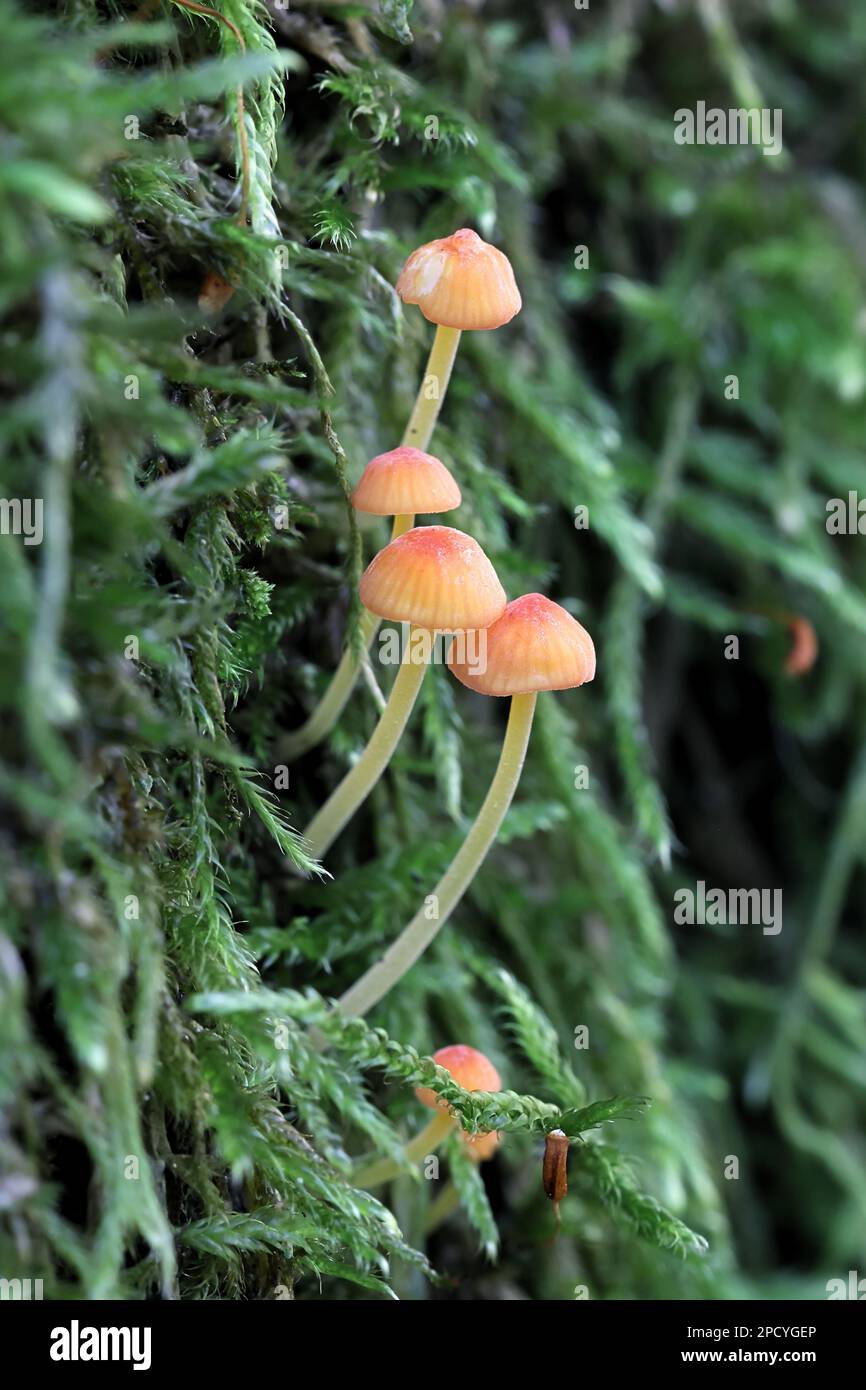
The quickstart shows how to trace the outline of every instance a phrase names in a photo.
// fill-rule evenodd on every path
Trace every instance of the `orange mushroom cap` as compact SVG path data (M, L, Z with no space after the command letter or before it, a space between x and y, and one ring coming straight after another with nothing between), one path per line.
M563 608L539 593L523 596L509 603L504 614L486 630L486 660L480 672L477 664L458 660L460 654L456 643L449 655L448 664L453 674L470 689L489 696L510 696L546 690L570 689L593 679L595 672L595 650L590 634Z
M497 1070L485 1055L473 1047L463 1044L453 1044L440 1049L432 1055L432 1060L450 1072L456 1083L466 1091L498 1091L501 1087L501 1079ZM428 1108L438 1108L444 1104L430 1087L416 1088L416 1097Z
M197 301L200 309L209 314L217 314L222 310L235 293L235 287L214 271L210 269L205 276L200 288Z
M485 1055L469 1045L455 1044L440 1049L433 1054L433 1060L450 1072L456 1082L465 1090L497 1091L501 1089L501 1079L497 1070ZM470 1156L479 1163L490 1158L500 1142L500 1134L494 1131L472 1135L465 1131L461 1131L462 1138L470 1152ZM431 1088L416 1088L416 1097L428 1108L447 1108L446 1103L440 1100Z
M421 246L410 255L397 279L396 292L406 303L417 305L427 320L440 325L463 330L492 330L508 322L521 310L522 301L509 260L501 251L485 242L472 230L463 228L446 238L437 239Z
M786 618L792 641L792 645L784 663L785 672L792 676L800 676L811 670L818 658L818 641L814 626L806 617L791 614Z
M498 1147L502 1136L498 1131L493 1131L471 1135L465 1131L461 1131L462 1138L471 1158L478 1163L486 1161L491 1158Z
M353 507L362 512L384 516L401 514L436 513L452 510L461 504L461 492L450 472L439 459L412 446L402 446L372 458L366 466L352 497Z
M486 628L505 612L506 597L492 564L476 541L457 529L440 526L415 527L391 542L374 557L361 579L359 596L366 607L380 617L443 632Z

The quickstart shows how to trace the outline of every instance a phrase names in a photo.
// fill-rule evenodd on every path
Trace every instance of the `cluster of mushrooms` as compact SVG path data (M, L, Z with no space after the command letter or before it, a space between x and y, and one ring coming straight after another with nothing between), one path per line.
M435 634L456 634L448 658L449 669L458 680L477 693L512 700L498 767L483 804L457 855L424 903L381 958L338 1001L344 1014L361 1017L381 999L417 960L460 902L495 838L515 792L524 761L538 692L576 688L595 676L595 650L589 634L564 608L538 592L508 600L491 562L474 538L455 528L439 525L415 526L416 516L450 512L462 503L459 486L446 466L427 451L463 330L493 330L509 322L521 309L521 298L508 257L465 228L420 247L408 259L397 281L397 293L437 327L422 385L401 445L369 461L351 499L359 511L393 518L392 538L367 567L360 584L363 646L368 649L382 619L409 625L409 641L388 699L367 746L303 833L313 855L321 859L382 775L402 735L422 683ZM362 663L347 649L333 680L308 720L289 740L289 756L299 756L327 736L352 692ZM433 1055L466 1090L500 1090L500 1079L491 1062L475 1049L457 1043ZM440 1111L406 1151L427 1154L455 1126L451 1115ZM495 1135L464 1136L475 1158L488 1158L499 1138ZM368 1183L388 1177L387 1164L369 1170ZM418 1092L423 1104L436 1105L434 1092ZM468 658L468 651L481 653L482 660Z

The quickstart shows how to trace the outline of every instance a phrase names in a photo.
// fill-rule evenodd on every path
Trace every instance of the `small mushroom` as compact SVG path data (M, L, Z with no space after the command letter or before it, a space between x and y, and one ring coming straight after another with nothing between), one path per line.
M373 560L362 577L359 594L366 608L379 617L409 624L408 645L384 710L366 748L304 832L312 855L320 859L381 777L402 735L430 660L430 633L464 632L487 627L503 614L507 599L493 567L477 541L457 529L439 526L416 527L390 542ZM413 638L419 628L429 635L418 643Z
M211 270L206 273L197 297L198 307L208 314L214 315L219 313L231 299L235 292L235 287L215 271Z
M497 1091L501 1089L501 1081L498 1071L485 1055L469 1045L453 1044L440 1049L433 1054L433 1061L450 1072L457 1084L467 1091ZM473 1135L461 1130L461 1136L473 1160L480 1163L490 1158L498 1147L501 1137L497 1130ZM433 1089L416 1087L416 1096L428 1108L447 1113L448 1123L437 1126L438 1143L455 1123L445 1102L439 1099Z
M784 664L785 673L793 677L798 677L810 671L816 662L818 655L818 641L814 626L808 619L801 615L790 614L785 616L792 643Z
M433 1054L433 1060L450 1072L456 1082L465 1090L497 1091L501 1089L501 1080L498 1071L483 1053L466 1044L455 1044L444 1047ZM456 1122L445 1101L440 1100L431 1088L416 1088L416 1095L423 1104L435 1112L428 1124L403 1147L403 1160L413 1164L421 1162L438 1148L455 1128ZM390 1157L357 1167L352 1176L353 1183L359 1187L374 1188L399 1176L403 1169L403 1164ZM500 1135L495 1131L473 1135L461 1130L461 1136L473 1160L480 1163L491 1157L499 1143Z
M473 230L464 228L447 237L423 245L410 255L397 281L397 293L406 303L417 305L426 319L440 326L458 330L493 330L509 322L521 310L522 302L509 259L501 251L481 239Z
M446 633L487 628L506 612L506 596L493 567L476 539L455 528L432 525L415 528L390 543L374 557L361 579L360 594L363 604L380 617Z
M487 796L460 850L431 894L426 895L424 904L380 959L338 1001L345 1015L362 1016L409 970L443 926L467 890L495 838L515 792L521 774L538 692L574 688L594 678L595 650L589 634L565 609L540 594L529 594L509 603L503 615L486 630L486 660L473 669L452 650L448 664L454 675L469 688L489 696L511 696L510 714L499 762ZM428 910L431 900L437 904L435 915Z
M437 326L424 381L404 436L404 444L426 448L447 389L462 330L492 330L510 321L520 309L522 303L509 260L502 252L482 240L473 230L463 228L449 236L422 245L409 256L396 282L397 293L405 303L418 306L426 319Z
M394 517L393 539L412 528L416 514L436 514L456 509L461 503L461 492L449 470L437 457L410 446L401 446L373 458L367 465L352 495L352 503L356 510L373 515Z

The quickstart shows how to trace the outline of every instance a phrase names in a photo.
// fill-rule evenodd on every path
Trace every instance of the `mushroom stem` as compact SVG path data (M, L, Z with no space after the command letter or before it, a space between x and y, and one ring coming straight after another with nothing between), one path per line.
M497 769L482 807L461 848L431 895L379 961L364 974L338 1001L338 1007L345 1016L363 1016L402 978L429 945L466 892L497 834L517 787L525 758L536 701L536 693L513 695L506 733Z
M438 1149L456 1124L447 1108L436 1111L430 1121L419 1134L404 1147L404 1158L410 1163L417 1163ZM378 1160L352 1173L352 1185L371 1189L400 1176L405 1169L392 1158Z
M427 660L412 660L412 634L414 630L410 627L407 657L403 661L375 730L361 755L310 823L304 833L311 856L320 859L373 788L383 773L401 737L413 707L427 668Z
M411 416L402 439L402 444L426 450L432 435L447 389L461 336L461 330L438 325L436 331L426 367Z
M392 541L414 527L415 519L414 514L406 514L404 513L395 515L393 520L391 536Z
M281 752L289 761L297 759L327 737L339 718L355 685L359 669L359 660L353 647L346 647L337 668L321 698L303 725L283 740ZM365 609L361 619L359 642L361 651L368 650L379 624L377 617Z
M423 1225L423 1232L425 1236L429 1236L450 1216L459 1208L459 1194L453 1182L448 1182L443 1188L428 1209L425 1215Z
M462 330L437 326L426 368L401 444L427 450L449 382ZM282 753L288 760L297 759L327 737L339 718L355 685L361 667L355 649L346 648L328 687L303 725L283 740ZM359 651L369 649L380 623L374 615L365 613L361 626ZM413 527L415 518L410 513L394 516L391 539L395 539Z

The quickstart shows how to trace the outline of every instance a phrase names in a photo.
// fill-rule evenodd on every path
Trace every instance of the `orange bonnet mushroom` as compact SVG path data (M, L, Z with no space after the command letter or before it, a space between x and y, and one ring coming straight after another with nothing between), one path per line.
M449 1071L457 1084L467 1091L500 1091L501 1079L496 1068L483 1053L466 1044L453 1044L440 1049L433 1054L432 1060ZM500 1135L495 1131L472 1135L465 1131L461 1131L462 1138L475 1162L482 1162L491 1157L499 1143ZM447 1104L439 1098L431 1088L416 1088L416 1097L428 1108L447 1111ZM445 1132L455 1123L448 1112L448 1126L441 1126Z
M360 512L381 516L408 517L410 529L415 514L433 514L453 510L461 504L461 492L450 472L437 457L410 446L402 446L372 458L367 465L352 495L352 505Z
M482 240L473 230L464 228L423 245L410 254L396 282L397 293L406 304L417 305L426 319L437 325L422 388L402 442L425 449L447 389L462 330L491 330L508 323L520 310L522 303L509 260L502 252Z
M465 1091L497 1091L502 1088L498 1071L484 1054L469 1045L455 1044L440 1049L433 1054L432 1060L450 1072L453 1078ZM403 1160L412 1163L420 1162L436 1150L456 1127L455 1119L445 1102L439 1099L430 1087L418 1087L415 1092L418 1099L435 1113L427 1125L406 1144L403 1150ZM372 1188L399 1176L404 1165L391 1157L359 1166L352 1175L354 1185ZM481 1162L491 1157L499 1143L500 1135L495 1131L473 1135L461 1130L461 1137L474 1161Z
M475 540L457 529L440 526L416 527L395 539L376 555L362 577L360 588L362 603L378 617L409 624L408 643L388 700L366 748L304 832L312 855L320 859L381 777L407 723L430 659L430 633L484 629L505 611L506 597L491 562ZM422 640L419 645L413 638L420 628Z
M595 648L589 633L562 607L540 593L525 595L509 604L493 630L487 633L487 659L483 671L474 670L465 662L449 659L451 672L470 689L487 696L512 697L527 696L543 691L575 688L594 678L595 670Z
M509 260L501 251L481 239L473 230L464 228L447 237L423 245L410 255L397 281L397 293L406 303L418 306L425 318L438 325L458 330L493 330L509 322L521 309L522 301Z
M506 611L505 593L487 556L474 538L454 528L432 525L413 529L381 550L361 577L360 596L365 605L382 618L412 623L425 628L448 632L486 628Z
M460 902L493 842L511 802L521 774L538 692L575 688L595 677L595 650L589 634L565 609L540 594L530 594L513 601L483 635L487 652L484 661L470 664L455 642L448 663L453 674L466 686L485 695L511 697L510 714L498 766L484 803L461 848L432 893L425 896L424 904L381 958L339 1000L341 1012L361 1016L377 1003L417 960ZM430 901L436 903L436 914L429 913Z

